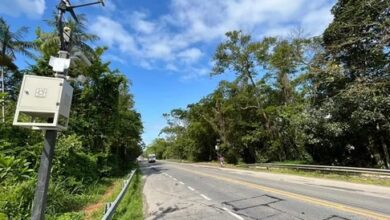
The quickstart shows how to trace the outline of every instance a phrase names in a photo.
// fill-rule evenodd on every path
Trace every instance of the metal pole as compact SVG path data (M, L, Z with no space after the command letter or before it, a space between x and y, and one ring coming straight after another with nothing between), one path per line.
M37 187L35 192L33 204L32 209L32 220L45 220L45 212L47 199L47 195L49 184L52 161L54 154L55 147L57 135L57 130L46 130L45 133L44 144L44 148L43 152L41 156L41 161L38 173L38 180ZM59 7L66 3L62 0L60 0L60 4L57 8L59 9L59 13L57 21L57 26L59 34L60 40L60 45L59 58L63 58L67 59L69 57L69 53L70 47L69 48L70 38L67 40L69 40L68 44L65 43L63 34L64 34L62 17L67 8ZM57 76L65 78L67 74L67 69L63 73L56 73ZM75 19L77 21L76 15L73 15Z
M38 173L38 180L37 187L35 192L32 210L32 220L44 220L47 200L47 195L49 184L52 161L54 154L55 146L57 135L57 130L45 130L44 149L42 153L40 167ZM68 51L62 51L65 47L63 36L63 28L62 19L64 11L59 10L59 16L57 21L59 30L60 40L60 45L59 58L68 58ZM62 77L66 76L66 70L60 74L56 73L57 76Z
M32 220L44 220L45 216L44 215L46 207L47 198L47 194L49 183L52 161L54 154L55 146L57 135L57 130L46 130L45 133L44 144L44 148L43 152L41 156L41 160L40 167L38 173L38 182L34 197L33 205L32 210ZM67 58L67 53L63 53L62 54L60 50L59 57L63 58Z
M45 216L46 203L47 199L47 195L50 177L50 173L52 164L52 159L53 159L56 140L57 134L57 130L46 130L45 133L44 144L44 148L41 156L41 160L39 169L38 174L38 181L35 193L32 209L32 220L44 220Z

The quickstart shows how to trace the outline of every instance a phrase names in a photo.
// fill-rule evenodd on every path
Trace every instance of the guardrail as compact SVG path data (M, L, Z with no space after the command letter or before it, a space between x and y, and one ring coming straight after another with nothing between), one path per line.
M363 168L356 167L334 166L312 165L303 165L289 164L267 163L255 163L257 164L236 165L238 166L252 168L264 168L268 169L275 168L294 169L301 170L311 170L329 172L342 172L346 173L363 174L377 175L386 176L390 177L390 170L385 169Z
M112 219L112 218L115 213L115 211L120 202L126 193L133 177L136 171L136 169L129 174L129 178L125 180L124 179L124 183L122 189L119 194L113 202L109 203L107 203L104 212L105 213L104 216L102 218L102 220L108 220Z

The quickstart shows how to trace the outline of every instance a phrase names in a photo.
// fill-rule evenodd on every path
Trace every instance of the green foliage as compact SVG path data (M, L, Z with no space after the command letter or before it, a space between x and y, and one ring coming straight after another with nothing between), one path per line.
M0 212L9 217L17 219L25 219L30 215L31 203L33 199L35 185L36 183L36 178L30 178L29 180L16 182L11 182L7 184L1 184L0 189Z
M70 23L74 34L72 53L82 50L91 61L91 66L87 66L79 60L75 60L76 65L72 65L69 72L72 77L86 79L72 82L74 89L71 117L68 130L61 132L57 141L50 182L48 201L46 213L48 218L73 219L80 219L84 217L74 212L96 199L98 193L102 193L107 185L106 178L123 175L130 169L130 165L135 158L142 153L142 147L141 134L143 129L140 114L134 110L133 96L129 91L130 83L119 70L111 70L108 63L103 62L101 58L106 48L100 48L92 49L87 43L96 39L96 36L86 33L83 24ZM48 76L52 76L53 72L48 65L49 56L56 54L58 48L56 32L44 32L38 28L36 32L37 38L31 48L37 48L36 63L30 65L27 69L18 71L7 68L5 80L8 94L1 94L1 98L6 95L6 122L0 124L0 215L15 219L27 219L31 213L31 205L36 184L36 175L43 146L43 137L41 132L12 126L12 119L21 80L24 73ZM21 52L28 55L28 43L23 49L15 39L8 42L6 55L11 56L15 52ZM1 31L10 29L1 18L0 23L0 37L5 36ZM22 31L17 37L22 37Z
M4 19L0 17L0 44L1 48L0 55L2 63L0 63L2 67L7 67L15 71L15 65L11 63L16 57L16 53L20 53L29 57L33 57L33 55L29 49L36 47L32 42L22 41L23 35L27 34L28 28L22 27L14 32L10 28Z
M72 135L60 137L57 144L55 153L56 153L55 159L54 157L52 174L53 178L63 179L65 178L66 187L69 187L73 189L73 191L78 191L82 190L83 185L87 185L93 183L98 177L97 157L90 153L88 154L84 148L82 147L82 143L79 137L73 134Z
M0 183L1 183L6 180L11 181L18 181L29 178L34 170L29 168L30 166L30 162L27 162L27 160L23 158L16 159L15 157L9 156L5 156L0 154Z
M148 147L147 151L156 153L159 157L203 161L215 160L218 154L223 155L227 161L232 163L243 162L247 163L296 160L308 163L370 167L390 167L389 147L390 121L390 80L389 76L390 50L388 27L390 23L390 1L372 0L339 0L332 10L334 20L325 31L323 36L304 39L300 31L288 39L273 37L266 37L258 41L252 40L251 36L238 31L226 32L226 40L219 44L215 52L211 76L227 73L233 73L237 76L232 82L222 81L213 92L195 104L188 105L186 109L173 110L165 115L169 124L160 132L165 136L156 140ZM219 151L214 150L218 138L221 141Z
M144 219L143 216L143 201L142 186L141 175L139 171L137 171L134 176L132 181L126 194L119 205L117 209L113 218L114 219L125 220L129 219L136 220L140 220Z
M161 131L166 135L166 140L160 140L149 146L172 158L200 161L217 159L218 154L225 156L226 161L232 163L244 162L251 163L258 161L279 161L289 159L310 159L305 152L304 145L305 136L300 132L305 122L305 116L301 114L307 107L307 103L300 89L304 84L293 76L298 73L305 74L313 58L304 56L315 40L295 38L289 41L271 37L266 38L259 42L251 41L250 36L235 31L227 33L227 40L219 45L214 57L215 63L213 70L213 75L231 71L235 72L237 77L233 82L221 81L215 91L195 104L190 105L184 110L174 110L168 115L168 126ZM215 148L217 138L221 140L220 148L218 153ZM265 76L259 78L260 74Z
M390 5L388 1L352 1L344 0L338 2L332 10L335 18L329 27L324 31L324 48L329 60L320 61L321 74L313 77L316 83L316 89L314 98L313 115L323 116L328 115L327 120L311 119L309 124L313 125L309 134L313 137L308 145L308 151L312 153L314 159L322 163L333 164L383 167L390 168L390 163L388 146L390 142L386 138L389 134L389 107L388 103L389 91L389 71L388 64L390 60L389 52L388 31L385 27L390 23L388 9Z
M388 26L390 25L390 14L389 10L390 5L390 1L372 0L341 0L333 7L332 12L334 16L334 20L324 32L324 45L327 51L334 59L347 67L344 72L348 79L353 80L357 78L376 77L380 78L385 77L389 77L389 68L388 64L390 59L389 42L388 38L389 34Z
M83 214L81 213L73 212L69 212L71 213L67 213L63 215L56 217L52 217L46 218L49 220L53 219L58 220L81 220L85 219Z

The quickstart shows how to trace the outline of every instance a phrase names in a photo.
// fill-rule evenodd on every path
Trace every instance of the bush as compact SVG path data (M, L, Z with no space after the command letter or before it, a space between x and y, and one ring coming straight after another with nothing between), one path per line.
M9 217L16 219L26 219L30 215L32 202L33 200L36 181L35 177L30 179L16 184L0 186L0 212Z
M53 173L52 175L54 179L58 179L65 182L66 187L70 187L72 191L78 189L83 185L92 183L94 181L98 178L98 174L97 161L96 156L88 154L83 150L82 143L79 137L75 135L69 135L60 137L57 145L55 157L53 163Z
M113 219L120 220L125 220L129 219L136 220L142 220L143 218L143 207L142 192L142 188L141 175L139 171L136 171L135 175L133 178L128 190L125 195L123 199L119 205L113 218Z

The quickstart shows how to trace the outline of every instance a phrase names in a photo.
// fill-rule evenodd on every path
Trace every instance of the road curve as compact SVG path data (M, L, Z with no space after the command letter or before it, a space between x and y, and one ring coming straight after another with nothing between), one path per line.
M377 186L358 184L329 180L286 175L212 167L196 164L186 164L159 161L153 164L141 163L141 169L145 179L144 192L145 199L146 219L241 219L320 219L324 220L349 219L390 219L390 188Z

